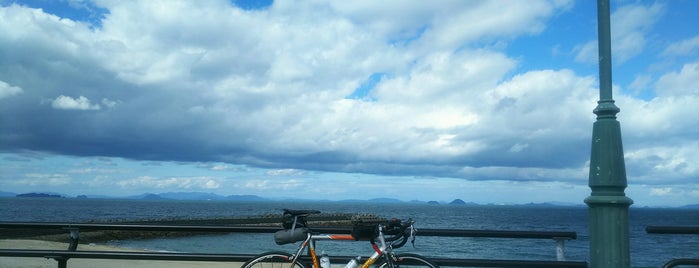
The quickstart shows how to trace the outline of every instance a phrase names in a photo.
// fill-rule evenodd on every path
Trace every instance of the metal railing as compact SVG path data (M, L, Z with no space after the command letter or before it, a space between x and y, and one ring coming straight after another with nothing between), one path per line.
M7 257L35 257L48 258L56 260L59 268L66 268L68 260L72 258L95 259L161 260L175 261L245 262L256 254L206 254L184 253L132 252L90 251L77 251L81 231L113 231L184 232L221 233L273 233L281 229L277 227L253 226L218 226L184 225L128 224L59 223L17 222L0 222L0 229L49 230L62 230L70 234L70 242L67 250L0 249L0 256ZM478 237L524 239L551 239L556 241L557 261L537 260L499 260L448 258L429 258L440 266L481 267L587 267L587 262L581 261L566 261L564 255L564 241L578 238L575 232L510 231L490 230L434 229L420 229L418 235L423 236L458 237ZM329 233L349 234L352 227L313 227L314 231ZM350 258L352 256L332 256L334 260Z
M699 226L646 226L646 233L651 234L679 234L683 235L694 234L699 234ZM699 266L699 258L681 258L679 259L673 259L668 262L664 264L663 268L668 268L675 267L683 265L688 265Z

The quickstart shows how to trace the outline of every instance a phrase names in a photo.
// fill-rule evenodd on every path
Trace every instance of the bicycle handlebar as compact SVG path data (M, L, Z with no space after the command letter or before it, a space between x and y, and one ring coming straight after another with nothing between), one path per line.
M415 221L411 219L404 221L399 220L394 218L387 223L383 228L384 237L384 241L389 243L393 248L399 248L405 245L410 237L414 237L415 231L413 227ZM387 238L386 235L391 235Z
M393 248L399 248L405 245L409 238L413 238L412 242L414 242L414 238L416 231L413 227L415 221L410 218L408 220L402 221L399 219L394 218L385 223L377 223L373 229L359 229L357 237L353 228L352 235L358 240L368 240L373 242L379 233L377 228L381 227L381 233L383 236L383 241L388 243ZM321 211L313 210L296 210L284 209L284 217L290 216L288 219L283 219L283 227L286 229L297 227L307 227L306 217L312 214L317 214ZM301 234L297 237L293 237L283 240L285 242L289 239L294 241L303 240ZM372 232L373 234L367 234L365 231ZM360 222L355 222L355 224L361 224L361 220Z

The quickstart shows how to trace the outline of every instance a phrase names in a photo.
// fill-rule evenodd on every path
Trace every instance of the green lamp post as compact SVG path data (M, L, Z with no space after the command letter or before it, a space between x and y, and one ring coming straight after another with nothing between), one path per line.
M633 201L624 194L627 183L620 126L615 116L620 110L614 103L612 96L611 57L610 12L609 0L598 0L598 30L600 97L598 105L593 111L597 116L596 121L593 126L589 180L591 195L584 200L589 207L590 255L590 267L615 267L626 268L630 267L629 232L628 210Z

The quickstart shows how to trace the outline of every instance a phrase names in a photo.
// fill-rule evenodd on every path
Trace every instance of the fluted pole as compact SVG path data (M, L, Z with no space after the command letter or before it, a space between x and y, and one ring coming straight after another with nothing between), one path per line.
M590 249L590 267L611 267L626 268L630 267L629 232L628 210L633 201L624 194L627 184L621 134L620 125L615 116L620 110L614 103L612 96L612 74L611 51L610 16L609 0L598 0L598 32L600 99L593 113L597 115L593 128L589 177L589 185L591 189L591 195L584 200L589 207Z

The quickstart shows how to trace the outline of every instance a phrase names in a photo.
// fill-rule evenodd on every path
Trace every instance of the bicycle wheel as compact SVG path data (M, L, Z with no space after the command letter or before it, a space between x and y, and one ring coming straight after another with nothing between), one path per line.
M405 268L411 267L418 268L439 268L439 266L427 259L419 255L415 254L403 253L405 254L396 254L393 263L394 268L396 267ZM388 268L391 266L384 260L376 267L381 268Z
M293 255L285 252L268 252L260 255L248 261L241 266L241 268L306 268L303 264L297 261L292 267L290 262Z

